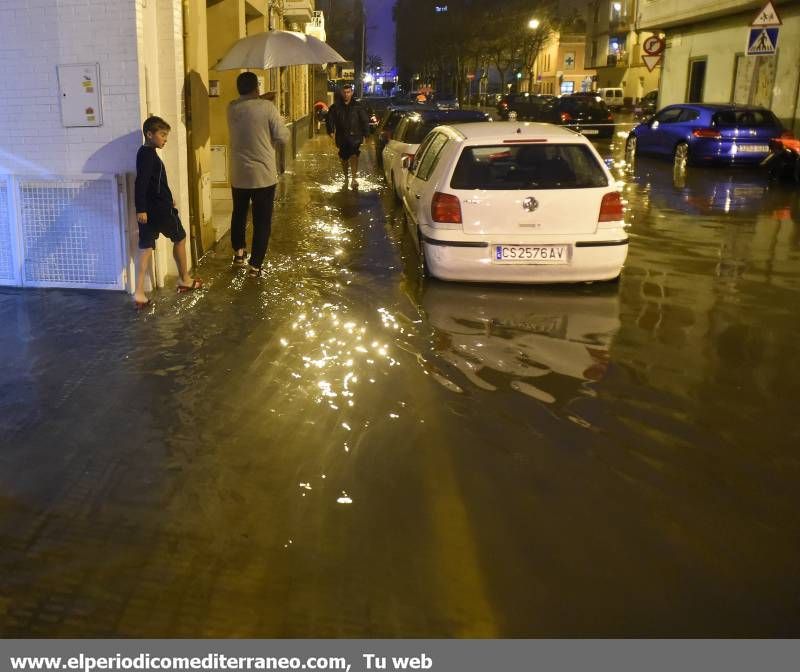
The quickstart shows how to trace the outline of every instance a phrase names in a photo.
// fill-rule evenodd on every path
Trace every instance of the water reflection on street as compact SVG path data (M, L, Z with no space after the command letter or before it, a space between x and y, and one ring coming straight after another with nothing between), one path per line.
M630 225L630 253L620 282L569 286L495 286L446 283L423 278L402 211L366 153L367 176L355 192L343 183L327 138L312 140L280 187L265 277L255 281L232 269L226 244L202 261L206 288L187 296L160 291L151 310L137 316L119 294L0 290L0 437L0 634L9 635L89 636L282 637L768 636L800 634L797 594L800 589L800 427L799 416L800 199L796 188L768 182L759 172L693 168L676 179L670 162L642 158L626 165L622 135L598 146L624 190Z
M591 387L581 383L602 380L606 371L611 343L619 327L619 302L616 290L603 292L572 288L562 291L555 289L527 289L487 286L479 288L432 281L426 284L421 303L434 330L435 350L440 357L457 368L470 383L483 390L512 389L546 403L564 403L573 394L592 394Z

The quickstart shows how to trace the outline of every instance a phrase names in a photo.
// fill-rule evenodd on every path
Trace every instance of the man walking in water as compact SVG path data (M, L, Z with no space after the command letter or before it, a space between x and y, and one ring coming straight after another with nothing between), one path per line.
M240 97L229 104L227 114L230 137L231 156L230 167L233 209L231 221L231 241L234 252L233 265L244 266L247 262L245 249L247 213L252 202L253 226L252 250L249 261L249 276L256 277L260 276L270 237L274 198L278 175L275 150L275 144L286 144L290 138L290 133L273 103L258 94L258 79L254 72L243 72L237 78L237 87Z
M358 104L353 98L353 88L351 84L345 84L341 90L341 99L330 107L326 120L326 125L328 133L338 148L346 187L349 175L353 176L350 185L353 189L358 189L357 175L360 146L369 131L369 120L365 109Z

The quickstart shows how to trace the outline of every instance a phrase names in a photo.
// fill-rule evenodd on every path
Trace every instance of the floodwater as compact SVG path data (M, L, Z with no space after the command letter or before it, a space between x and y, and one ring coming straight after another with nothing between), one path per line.
M797 189L767 184L757 171L693 170L676 182L669 162L641 160L626 167L619 138L599 147L623 185L631 223L629 259L619 283L554 287L457 285L423 279L400 210L375 170L357 192L342 189L332 148L324 137L311 142L280 186L266 278L250 279L231 268L227 243L201 261L205 289L180 296L161 289L151 310L137 315L121 293L0 289L0 634L4 636L262 637L799 636L800 632L800 348L800 200Z

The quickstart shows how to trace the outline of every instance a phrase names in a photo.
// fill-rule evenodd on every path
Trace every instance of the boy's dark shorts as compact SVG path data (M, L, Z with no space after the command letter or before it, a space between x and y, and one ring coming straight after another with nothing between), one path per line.
M157 238L162 234L168 238L175 244L186 238L186 233L178 215L177 210L173 210L172 215L167 215L159 217L155 217L151 219L148 214L148 223L138 223L139 229L139 249L155 248Z
M343 140L339 148L339 152L338 152L340 159L344 161L348 159L352 156L360 156L360 150L361 138L348 138Z

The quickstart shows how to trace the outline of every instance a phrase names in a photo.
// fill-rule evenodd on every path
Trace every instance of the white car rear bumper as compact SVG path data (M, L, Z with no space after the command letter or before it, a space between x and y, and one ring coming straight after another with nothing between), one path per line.
M628 237L623 228L615 229L605 229L595 234L574 237L568 240L561 236L520 238L516 236L502 236L495 240L489 240L482 235L478 241L475 236L466 237L454 232L436 231L435 236L422 234L422 241L427 266L432 275L443 280L474 282L541 283L561 283L611 280L619 276L628 253ZM567 264L502 264L492 263L493 244L509 244L518 245L570 245L571 258Z

